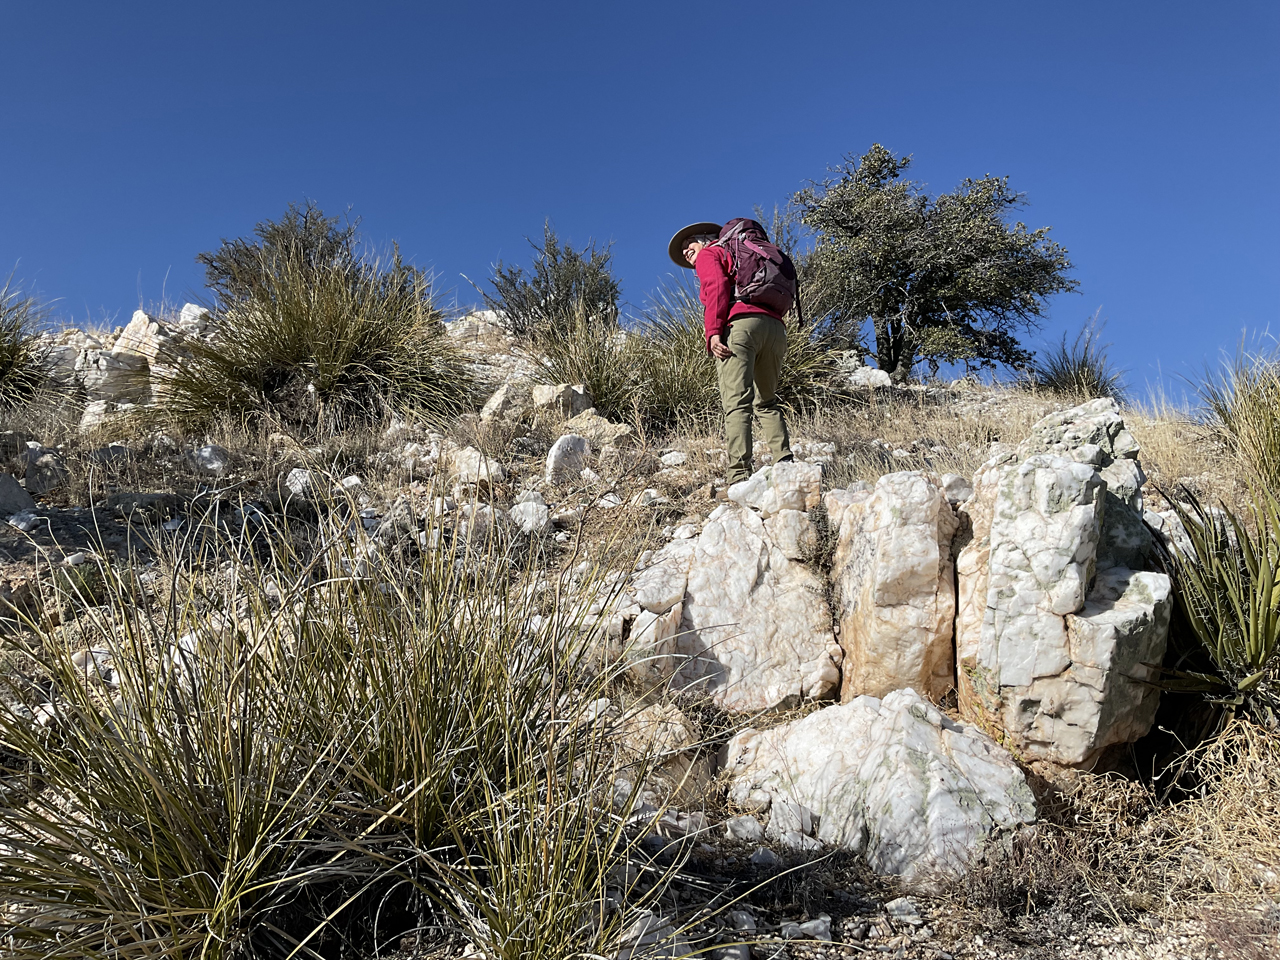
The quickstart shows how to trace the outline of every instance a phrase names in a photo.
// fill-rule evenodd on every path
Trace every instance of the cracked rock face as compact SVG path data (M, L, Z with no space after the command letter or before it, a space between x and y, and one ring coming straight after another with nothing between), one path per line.
M953 626L955 591L951 543L958 525L941 483L919 472L903 472L880 477L872 491L856 490L830 500L829 515L839 515L839 538L831 573L840 626L840 640L844 653L841 699L846 702L860 695L883 696L893 690L910 687L933 699L939 699L954 685Z
M958 602L956 629L961 711L997 723L1028 756L1068 765L1089 766L1106 746L1138 739L1150 728L1158 701L1153 666L1163 658L1170 613L1170 583L1164 574L1142 571L1150 538L1141 521L1143 473L1136 459L1138 448L1111 400L1097 400L1043 419L1015 453L992 459L975 477L973 496L963 505L973 536L957 558Z
M762 731L747 729L733 738L727 747L725 769L730 778L729 797L741 806L755 809L776 804L797 804L816 815L819 841L863 854L875 871L922 882L961 874L990 839L1035 822L1035 801L1023 775L1009 753L976 728L950 721L912 689L892 692L882 700L866 696L813 713L797 722Z
M632 673L654 682L671 681L675 688L710 697L722 708L733 711L761 710L833 694L839 682L840 647L834 642L823 580L789 555L796 549L790 534L780 544L770 533L767 522L751 510L727 503L714 511L697 539L673 541L656 555L654 564L632 577L628 592L641 611L631 625L627 653ZM785 529L800 525L798 518L790 517Z

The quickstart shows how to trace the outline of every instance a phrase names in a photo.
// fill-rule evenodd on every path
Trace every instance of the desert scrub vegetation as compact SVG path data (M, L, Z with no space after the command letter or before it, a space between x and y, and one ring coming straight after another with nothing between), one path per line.
M1207 413L1207 423L1225 443L1230 453L1253 479L1273 491L1280 491L1280 352L1247 352L1242 345L1232 360L1216 373L1208 371L1198 385L1198 392Z
M154 603L131 565L96 567L96 615L76 622L87 648L78 653L42 620L24 624L39 641L13 653L0 682L0 904L5 955L16 958L205 958L372 956L428 929L464 935L491 957L557 957L608 953L635 911L662 892L662 869L643 882L606 881L634 852L635 834L616 810L630 805L631 795L617 796L618 754L587 711L609 679L583 665L591 633L569 602L543 617L530 593L508 589L501 557L458 544L424 553L409 567L356 552L316 529L303 538L296 520L291 529L259 525L256 534L230 541L204 534L176 544L168 561L175 590ZM230 574L215 561L229 552L245 561ZM628 775L643 783L646 768L629 759Z
M1126 399L1122 372L1116 369L1110 360L1107 351L1109 345L1100 342L1102 328L1096 317L1083 326L1073 341L1069 344L1065 332L1059 344L1037 358L1028 371L1028 379L1032 388L1078 402L1105 396L1121 403Z
M38 298L22 291L11 274L0 288L0 408L11 410L28 404L37 399L48 381L47 345L38 335L38 326L48 319L48 309Z
M1280 506L1271 490L1255 489L1248 514L1239 516L1226 507L1208 508L1187 490L1169 494L1186 540L1164 552L1165 563L1173 578L1179 618L1170 635L1170 684L1176 688L1201 691L1214 702L1231 709L1239 708L1274 730L1280 722L1280 658L1276 657L1280 636Z
M219 250L200 255L215 302L218 333L210 342L188 341L183 345L189 355L172 364L162 382L159 416L187 429L196 429L222 417L274 423L302 433L324 435L395 412L441 422L474 405L473 382L464 361L446 336L443 313L434 305L430 277L401 259L397 250L383 260L361 252L353 224L341 228L313 205L291 206L280 221L264 221L255 228L256 240L225 240Z

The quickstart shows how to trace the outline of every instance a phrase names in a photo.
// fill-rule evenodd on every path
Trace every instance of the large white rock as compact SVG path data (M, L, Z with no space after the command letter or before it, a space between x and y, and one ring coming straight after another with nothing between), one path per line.
M568 417L575 417L593 407L593 399L584 384L563 384L553 385L539 384L532 387L532 405L538 409L553 409Z
M591 452L591 445L585 437L574 434L567 434L558 438L549 451L547 457L545 478L547 483L562 483L575 481L579 478Z
M88 350L77 360L77 375L82 379L89 402L104 401L115 403L143 401L151 395L148 361L141 355L128 352L117 354L104 350Z
M872 389L879 388L889 388L892 384L892 379L888 372L881 369L863 366L856 369L849 375L849 381L852 386Z
M747 809L787 802L807 808L819 817L818 838L828 844L863 854L874 870L922 883L962 874L989 841L1035 821L1035 801L1023 775L1009 753L976 728L950 721L912 689L891 692L882 700L866 696L815 712L800 720L764 731L749 729L737 734L727 746L725 770L730 779L729 798Z
M532 403L530 387L522 382L509 382L498 388L485 403L480 412L481 421L502 420L515 421L525 418L531 411Z
M143 310L137 310L116 341L112 353L116 357L131 356L143 359L148 364L156 362L166 351L172 339L172 335L164 323L149 316Z
M841 697L845 702L859 695L883 696L890 691L909 687L938 700L954 685L953 628L955 597L951 543L958 524L940 481L917 471L883 475L870 493L854 494L840 512L839 536L831 573L844 656Z
M592 407L567 420L564 425L565 430L585 437L598 450L607 445L618 447L629 447L636 439L635 430L630 425L613 422L602 416Z
M712 512L692 550L679 634L674 639L677 653L685 658L675 677L676 686L704 692L725 709L736 711L760 710L832 694L839 681L840 648L834 641L824 584L809 568L789 558L769 537L762 518L750 510L727 504Z
M1062 764L1089 766L1108 745L1136 740L1150 728L1158 701L1155 668L1163 657L1170 614L1170 583L1163 573L1134 572L1145 560L1150 538L1141 522L1143 475L1136 459L1138 449L1112 400L1097 400L1041 420L1015 452L995 457L975 475L973 494L962 508L972 536L957 559L959 593L956 634L961 711L1000 726L1025 755Z
M506 472L500 463L486 456L479 450L473 447L466 447L451 454L449 460L450 471L454 479L462 483L472 483L488 485L504 482L506 478Z
M727 492L729 500L758 511L766 519L782 510L810 511L820 502L822 473L820 465L799 461L791 461L763 467L747 479L731 485Z

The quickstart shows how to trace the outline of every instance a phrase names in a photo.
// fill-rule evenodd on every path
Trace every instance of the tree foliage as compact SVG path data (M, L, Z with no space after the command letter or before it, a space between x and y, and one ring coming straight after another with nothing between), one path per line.
M1017 331L1036 327L1050 295L1076 288L1066 250L1048 238L1049 228L1030 230L1021 222L1007 223L1008 212L1025 204L1024 196L1011 190L1005 177L965 179L955 191L930 198L919 183L902 178L912 162L876 144L861 158L848 157L836 175L794 196L804 223L816 233L815 245L807 260L808 281L819 312L833 324L856 332L869 320L874 332L876 363L898 380L906 379L916 362L964 364L967 369L990 368L998 364L1024 368L1033 357L1017 340Z
M198 254L195 259L206 268L206 284L225 307L241 302L256 302L266 296L282 274L292 271L315 275L330 267L341 269L354 266L360 258L357 250L358 220L341 223L338 217L327 217L312 200L302 204L290 203L280 220L264 220L254 227L254 239L245 238L223 239L217 250Z
M545 226L542 247L529 240L535 254L529 273L521 267L511 267L499 262L495 267L491 283L493 294L483 293L486 305L505 314L508 329L514 334L535 342L571 335L585 321L595 329L612 330L618 326L620 288L611 271L611 254L608 248L598 249L593 241L581 250L576 250L567 242L562 243L548 222Z

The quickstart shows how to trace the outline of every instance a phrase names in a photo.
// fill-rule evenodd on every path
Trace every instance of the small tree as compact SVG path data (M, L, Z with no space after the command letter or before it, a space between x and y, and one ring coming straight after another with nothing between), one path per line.
M1037 327L1049 295L1075 289L1078 283L1065 275L1072 268L1065 249L1048 238L1049 227L1029 231L1023 223L1006 223L1008 210L1026 204L1022 195L1010 191L1006 177L967 179L954 192L931 199L917 182L901 179L912 158L898 158L877 143L861 159L848 158L836 176L794 196L804 223L816 232L816 242L806 264L820 315L854 335L868 319L874 331L876 364L901 382L917 362L964 364L967 369L991 368L997 364L1024 368L1033 358L1015 336L1019 329Z
M548 223L544 227L544 239L541 247L529 240L535 252L531 273L526 274L522 267L509 267L500 262L496 265L491 283L493 294L482 294L488 307L505 313L508 328L513 334L538 342L570 335L585 322L594 329L614 330L618 325L620 289L610 270L611 253L608 248L599 251L593 242L579 252L566 243L562 244Z
M241 302L259 301L268 294L276 279L290 269L314 275L329 267L346 268L355 265L360 258L357 250L358 222L349 220L340 226L338 217L326 217L313 201L308 200L304 204L290 203L280 220L265 220L254 226L255 241L245 238L223 239L217 250L197 254L196 259L206 269L206 283L225 307Z

